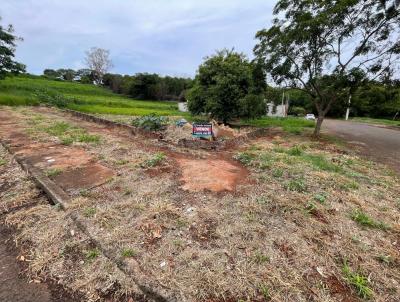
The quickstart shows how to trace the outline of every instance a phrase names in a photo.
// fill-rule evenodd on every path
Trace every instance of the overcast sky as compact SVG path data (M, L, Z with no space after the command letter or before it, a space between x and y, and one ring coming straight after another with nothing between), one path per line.
M94 46L109 49L114 66L112 73L133 74L139 72L152 72L177 76L193 76L205 56L212 54L218 49L234 47L238 51L244 52L251 58L255 41L254 36L257 31L269 25L272 18L272 9L275 1L266 0L109 0L1 0L0 11L2 25L13 24L16 34L23 37L24 41L19 43L16 54L16 59L27 65L28 73L41 74L45 68L69 68L78 69L84 67L83 59L85 51Z

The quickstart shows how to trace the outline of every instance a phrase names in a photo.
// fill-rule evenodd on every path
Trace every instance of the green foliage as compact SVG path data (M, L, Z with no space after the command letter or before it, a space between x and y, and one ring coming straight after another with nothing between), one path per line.
M242 54L227 50L223 50L208 58L201 64L193 87L188 93L188 108L192 114L211 113L212 117L222 120L225 123L233 118L242 116L249 117L260 116L263 112L262 107L264 102L261 96L257 93L260 87L256 86L254 76L257 76L257 83L261 82L260 79L261 74L253 71L256 66L249 62L246 57Z
M311 100L315 103L319 118L314 134L319 136L322 120L334 104L343 104L369 74L375 76L389 73L394 66L393 62L398 61L400 54L399 34L400 18L396 8L396 0L382 1L371 0L361 1L330 1L318 0L314 1L304 0L296 1L278 0L274 9L275 18L271 27L258 32L256 37L259 41L254 50L257 60L263 63L266 72L270 74L275 83L288 85L300 89L308 94ZM360 36L359 32L368 33Z
M151 158L143 162L141 165L142 168L147 168L154 167L158 165L163 161L164 161L166 157L164 153L160 152L158 153L157 153Z
M325 193L319 193L314 195L314 200L318 201L319 203L324 204L326 202L327 198L327 194Z
M289 181L286 185L286 189L292 191L303 192L307 191L307 187L303 179L301 178L297 178L299 179L293 179Z
M302 148L298 146L295 146L291 148L287 151L287 154L294 156L299 156L303 154L303 150Z
M263 297L265 300L266 301L270 301L271 299L269 287L265 284L261 284L259 287L260 292Z
M96 208L90 207L86 207L88 208L85 208L84 212L84 216L89 218L94 216L95 215L97 211L96 212Z
M256 252L253 258L255 263L260 265L270 261L270 257L269 256L262 253L258 251L259 252Z
M69 145L75 142L92 143L96 144L100 142L100 136L96 135L88 134L85 130L81 128L75 127L65 122L57 122L43 129L46 132L51 135L55 136L59 138L62 144Z
M247 166L251 164L252 160L256 157L252 154L247 152L240 152L234 156L234 159L242 163L242 164Z
M351 215L352 220L363 226L385 230L389 229L389 225L388 227L385 223L378 221L378 222L374 220L369 216L365 213L358 209L357 209L353 211Z
M100 255L100 251L97 249L92 249L86 252L86 259L90 261L94 260L95 259Z
M349 266L346 261L345 261L343 265L342 270L344 277L348 284L352 286L356 289L358 296L364 299L368 299L372 298L373 294L373 290L369 287L369 282L367 277L366 277L361 273L353 272Z
M6 164L8 162L4 159L0 158L0 166L2 166Z
M134 250L130 248L123 248L121 252L121 256L125 258L129 258L134 257L137 255L137 251Z
M43 97L51 106L51 96L57 96L61 101L61 108L66 102L66 108L89 113L132 115L140 116L152 114L168 116L170 115L179 116L185 115L185 113L180 112L176 102L167 102L136 100L127 97L114 94L110 90L93 85L72 82L51 80L36 76L25 75L16 77L8 77L0 82L0 105L20 106L21 105L37 105L40 103L47 103L38 97Z
M243 120L242 124L259 127L282 127L283 130L290 133L297 134L301 133L305 129L315 127L315 122L307 120L303 118L296 118L290 117L286 118L266 117L261 117L263 118L248 120Z
M168 119L164 117L152 114L150 115L143 116L139 118L137 118L132 120L132 125L150 131L158 131L164 129L168 122Z
M3 79L6 75L11 73L13 74L17 74L25 71L25 65L24 65L13 60L16 46L16 42L19 38L13 35L13 27L10 25L6 28L0 25L0 79ZM1 22L1 17L0 20Z
M240 113L239 116L243 118L249 119L253 119L261 116L266 114L266 105L263 99L262 95L249 94L240 99L239 102L239 109Z
M306 111L303 107L295 106L290 106L289 109L289 114L297 116L304 117L306 113Z
M303 158L310 163L315 167L321 170L331 172L335 172L339 173L342 172L342 168L339 166L334 164L326 159L323 155L307 154L306 153Z
M46 171L46 176L49 177L54 177L62 173L62 169L58 168L53 168Z
M273 177L280 178L282 177L284 172L283 169L279 168L277 168L273 170L272 173Z

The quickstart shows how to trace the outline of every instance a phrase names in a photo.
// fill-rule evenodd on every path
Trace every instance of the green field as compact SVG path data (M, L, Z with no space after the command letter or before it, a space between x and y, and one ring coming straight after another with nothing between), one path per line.
M88 84L84 84L73 82L49 80L44 78L33 76L20 76L18 77L10 77L0 81L0 104L12 106L27 105L37 105L42 101L35 95L37 91L46 91L50 93L55 93L74 100L73 102L68 103L67 108L90 113L129 115L134 115L138 116L151 114L164 115L168 116L175 115L184 115L178 111L178 107L176 102L136 100L131 98L116 94L107 89Z
M303 118L289 117L285 118L273 117L263 117L258 119L252 120L247 120L242 122L242 124L247 125L258 127L280 127L287 132L295 134L299 134L306 128L312 128L316 126L314 121L307 120Z
M38 91L46 91L46 93L61 96L68 99L66 107L75 110L89 113L106 115L110 114L117 115L142 116L152 114L163 116L183 116L189 120L204 119L204 117L192 117L187 113L179 112L177 102L142 100L137 100L121 95L116 94L107 89L93 85L74 82L50 80L42 77L29 75L23 76L9 77L0 81L0 105L17 106L31 106L38 105L44 101L41 97L38 97ZM258 127L282 127L285 131L296 134L302 132L305 128L314 127L314 122L299 118L278 118L264 117L259 119L253 120L242 121L241 125L248 125Z

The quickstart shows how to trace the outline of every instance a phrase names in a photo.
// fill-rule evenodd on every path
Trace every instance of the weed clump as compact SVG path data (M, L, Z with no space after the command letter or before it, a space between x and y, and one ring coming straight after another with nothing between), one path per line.
M160 164L166 157L164 153L160 152L158 153L157 153L151 158L143 162L140 166L143 168L149 168L154 167Z
M234 159L238 161L244 165L249 166L252 162L254 159L254 155L250 153L246 152L240 152L234 156Z
M343 265L342 270L344 277L347 283L355 288L357 292L358 296L364 299L370 299L373 295L373 291L369 286L369 282L367 277L366 277L361 273L357 272L353 272L349 266L346 261L345 261Z
M161 116L157 116L154 114L149 114L151 115L146 115L132 120L132 125L143 129L149 131L155 131L164 130L166 125L168 124L168 118Z
M286 189L290 191L295 191L301 193L301 192L305 192L307 191L307 187L303 179L292 179L294 180L290 180L286 185Z
M56 168L52 168L54 169L50 169L46 171L46 176L49 177L55 177L62 173L62 169Z
M137 255L137 251L134 250L130 248L123 248L121 252L121 256L125 258L129 258L133 257Z
M363 226L385 230L386 230L390 227L385 224L385 223L378 221L376 221L374 220L365 213L360 210L357 209L353 211L353 213L351 215L352 220Z
M94 260L95 259L100 255L100 251L97 249L92 249L86 252L86 259L90 261Z

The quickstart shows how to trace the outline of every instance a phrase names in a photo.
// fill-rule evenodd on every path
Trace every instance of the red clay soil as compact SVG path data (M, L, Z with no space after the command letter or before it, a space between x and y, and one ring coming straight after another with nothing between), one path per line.
M87 153L84 149L76 147L63 145L54 143L48 143L34 142L29 136L24 133L24 129L19 124L11 121L16 120L9 111L0 111L0 138L4 140L10 148L12 152L20 156L27 162L32 165L45 171L51 169L62 169L61 173L53 180L59 185L66 190L76 190L92 188L105 182L115 174L112 170L97 163L95 159Z
M206 190L214 192L233 191L239 182L243 181L247 176L248 172L241 166L232 162L222 159L198 159L176 158L177 162L182 170L182 175L180 180L184 183L182 187L185 190L194 192Z

